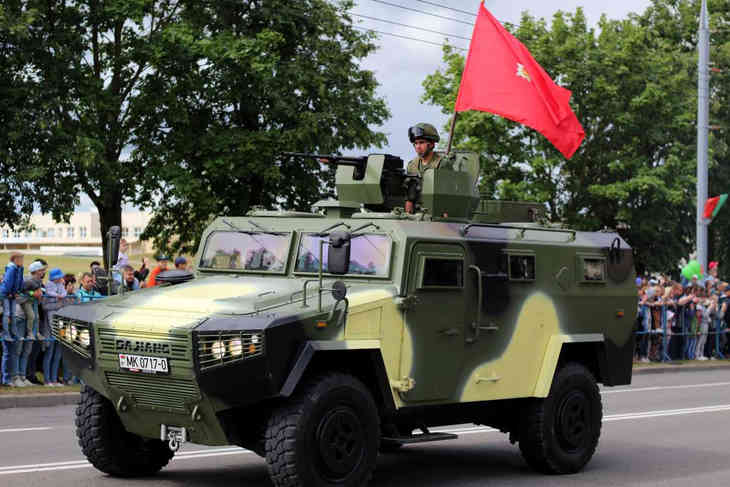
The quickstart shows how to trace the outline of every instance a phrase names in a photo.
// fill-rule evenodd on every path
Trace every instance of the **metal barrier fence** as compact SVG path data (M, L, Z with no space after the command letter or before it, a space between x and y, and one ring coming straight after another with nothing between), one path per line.
M725 359L725 349L728 345L730 330L724 320L712 316L707 332L702 332L700 319L695 320L697 329L693 330L693 319L690 313L696 313L686 305L655 305L646 307L646 311L640 311L637 320L639 320L639 329L636 333L638 353L639 358L647 358L653 361L667 362L674 360L694 360L702 356L709 346L710 352L708 358ZM671 326L669 323L668 314L671 310L674 315ZM701 350L697 350L698 343L702 343L703 337L706 341ZM654 323L654 317L658 315L660 323ZM660 312L656 314L651 311L658 308ZM649 317L645 318L644 312L649 313Z

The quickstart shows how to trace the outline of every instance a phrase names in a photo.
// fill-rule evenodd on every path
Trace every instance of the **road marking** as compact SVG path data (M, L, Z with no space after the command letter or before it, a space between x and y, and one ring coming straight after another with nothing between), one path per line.
M86 460L71 461L28 465L20 465L0 467L0 475L64 470L86 468L90 468L93 466ZM178 461L216 456L221 456L245 454L251 454L254 452L236 447L201 450L197 450L186 452L178 452L172 461Z
M636 419L661 417L682 415L706 413L730 411L730 405L719 405L717 406L711 406L658 411L652 411L632 413L610 415L603 417L604 421L616 421Z
M19 432L42 431L46 431L54 429L53 427L31 427L29 428L22 428L4 429L0 429L0 433L9 433Z
M611 394L631 392L663 391L666 390L675 390L699 388L717 387L724 386L730 386L730 382L718 382L714 383L694 384L687 385L665 386L658 386L639 388L609 389L605 389L601 391L601 394Z
M617 414L604 416L603 421L609 422L672 416L730 411L730 404L723 405L667 410L652 411ZM28 465L19 465L0 467L0 475L4 475L88 468L93 466L85 460ZM172 461L245 454L254 454L251 451L235 447L220 448L177 453ZM472 427L465 426L456 428L439 428L432 431L444 432L462 435L489 433L499 431L493 428L476 426Z

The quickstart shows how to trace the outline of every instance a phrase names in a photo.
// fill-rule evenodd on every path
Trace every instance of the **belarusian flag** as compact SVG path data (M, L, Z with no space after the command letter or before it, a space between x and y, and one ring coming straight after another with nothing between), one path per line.
M703 217L706 219L714 219L727 200L729 194L723 194L723 195L716 197L708 199L705 205L704 210Z

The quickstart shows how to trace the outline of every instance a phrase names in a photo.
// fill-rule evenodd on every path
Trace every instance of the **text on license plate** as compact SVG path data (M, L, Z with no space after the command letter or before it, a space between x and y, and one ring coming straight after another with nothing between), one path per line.
M150 373L154 374L158 373L169 374L168 362L167 358L141 356L137 355L119 354L119 360L120 368L126 370L133 372Z

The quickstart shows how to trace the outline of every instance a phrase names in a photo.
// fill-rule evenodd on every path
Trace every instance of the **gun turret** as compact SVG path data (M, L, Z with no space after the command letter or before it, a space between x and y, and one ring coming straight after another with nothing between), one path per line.
M314 207L326 210L328 214L346 217L362 207L373 212L390 212L396 208L403 208L409 213L425 209L436 217L470 218L479 200L479 196L476 187L479 171L478 154L454 151L442 162L439 171L427 171L423 176L406 174L403 160L396 156L384 154L372 154L366 157L355 157L286 152L282 155L298 158L308 158L337 167L336 184L338 199L337 203L319 202Z
M403 160L396 156L384 154L372 154L366 157L356 157L302 153L286 152L282 155L298 158L307 158L314 159L322 163L337 167L336 182L339 200L362 204L368 209L374 211L389 211L398 206L403 207L406 199L407 186Z

